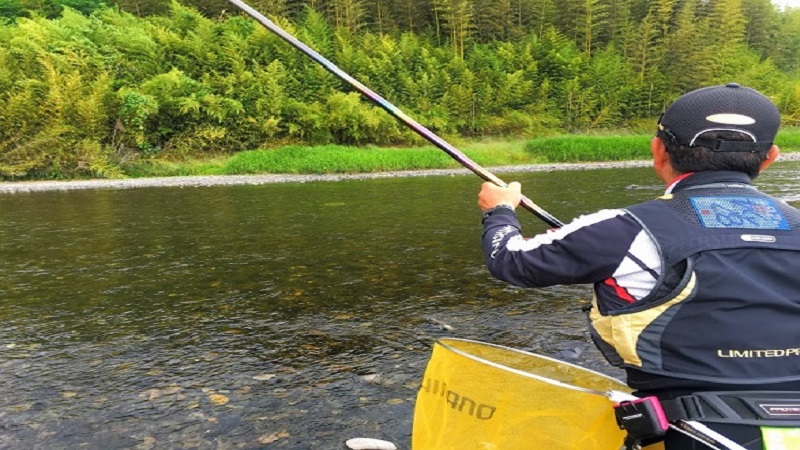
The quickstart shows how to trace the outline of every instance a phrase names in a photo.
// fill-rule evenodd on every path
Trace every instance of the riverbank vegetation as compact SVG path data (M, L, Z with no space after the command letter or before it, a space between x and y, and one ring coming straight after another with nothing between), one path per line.
M434 132L463 147L470 158L483 165L646 158L648 136L662 107L685 91L704 85L736 81L763 91L781 108L786 126L800 125L800 10L779 11L767 0L516 0L330 0L256 0L252 5ZM224 1L118 0L110 4L94 0L2 0L0 30L0 179L44 179L133 176L190 172L220 173L361 171L453 167L455 163L414 134L381 109L365 101L335 77ZM565 135L560 145L543 146L539 139ZM598 134L611 134L608 145L599 142ZM580 145L585 134L593 134L592 141Z
M408 148L356 147L335 145L313 147L289 146L276 149L246 151L227 156L210 159L175 161L152 159L126 166L126 175L132 177L151 177L205 175L224 175L269 173L292 174L359 173L369 172L457 168L461 166L441 150L431 146ZM457 147L475 163L485 167L572 162L646 160L650 158L649 144L652 134L643 135L609 136L567 135L527 140L463 142ZM781 130L776 141L784 153L800 151L800 127Z

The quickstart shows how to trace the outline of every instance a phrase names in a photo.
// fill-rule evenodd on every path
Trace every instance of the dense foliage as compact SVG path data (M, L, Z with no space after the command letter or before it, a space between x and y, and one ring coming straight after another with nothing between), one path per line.
M778 11L766 0L329 0L257 0L251 5L273 17L280 25L435 132L447 136L535 136L603 128L643 130L635 125L645 119L648 128L665 104L684 91L708 84L735 81L755 87L772 96L783 112L786 124L800 123L800 10ZM294 144L407 145L420 139L379 108L363 100L332 75L224 1L196 0L183 4L152 0L101 2L97 0L0 0L0 17L7 18L0 28L0 177L32 177L119 176L121 167L133 160L219 154Z

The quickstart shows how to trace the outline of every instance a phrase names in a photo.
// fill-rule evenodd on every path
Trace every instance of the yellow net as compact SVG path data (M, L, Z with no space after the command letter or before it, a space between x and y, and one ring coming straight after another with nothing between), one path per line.
M501 346L460 339L441 339L434 346L415 405L411 448L415 450L515 450L519 449L544 450L620 450L625 434L616 425L611 401L600 393L612 390L630 392L626 386L613 378L561 361Z

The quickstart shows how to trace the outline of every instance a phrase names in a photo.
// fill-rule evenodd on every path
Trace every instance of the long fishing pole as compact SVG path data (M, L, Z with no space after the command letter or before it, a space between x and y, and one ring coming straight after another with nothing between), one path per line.
M328 71L353 87L368 99L375 103L404 124L445 152L462 165L483 179L502 187L508 186L505 182L480 166L463 153L434 133L413 119L381 96L371 90L339 68L333 63L297 39L260 13L240 0L227 0L232 4L255 19L265 27L324 67ZM552 215L526 197L522 196L520 205L531 212L550 226L561 227L564 223Z

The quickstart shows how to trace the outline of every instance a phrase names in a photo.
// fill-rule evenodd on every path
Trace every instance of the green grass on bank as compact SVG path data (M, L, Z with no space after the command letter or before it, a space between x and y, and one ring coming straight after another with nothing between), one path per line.
M800 151L800 127L788 127L781 130L776 137L775 144L779 146L782 152L793 152Z
M530 153L539 155L545 160L552 163L638 160L644 160L650 157L649 143L652 136L648 135L638 135L636 136L563 136L535 139L527 143L526 148Z
M564 162L587 162L608 161L647 160L651 157L649 146L652 134L645 135L613 136L561 136L549 138L533 139L526 144L527 151L553 163ZM784 152L800 151L800 128L787 128L780 131L775 142Z
M212 159L175 162L155 160L143 161L125 168L126 175L133 177L277 173L294 174L355 173L412 170L457 168L461 166L443 151L434 147L410 148L361 148L330 145L316 147L288 146L276 149L244 151L227 157L217 157ZM476 163L484 167L548 163L641 160L650 159L649 143L652 134L637 135L569 135L526 140L465 142L456 147ZM782 129L775 140L783 152L800 151L800 127Z
M299 174L326 173L370 172L425 169L446 167L450 166L450 161L444 153L423 148L417 149L355 148L332 145L328 146L307 148L299 146L284 147L277 150L267 151L245 151L234 156L225 166L226 173L251 174L266 172Z
M347 173L458 168L462 166L443 151L432 146L417 148L385 148L371 147L363 148L329 145L316 147L288 146L276 149L245 151L226 157L218 157L210 160L173 162L157 160L142 161L126 167L124 172L131 177L149 177L203 175L222 175L271 173L293 174ZM481 166L515 165L548 162L527 151L525 147L526 141L486 141L468 143L455 147Z

